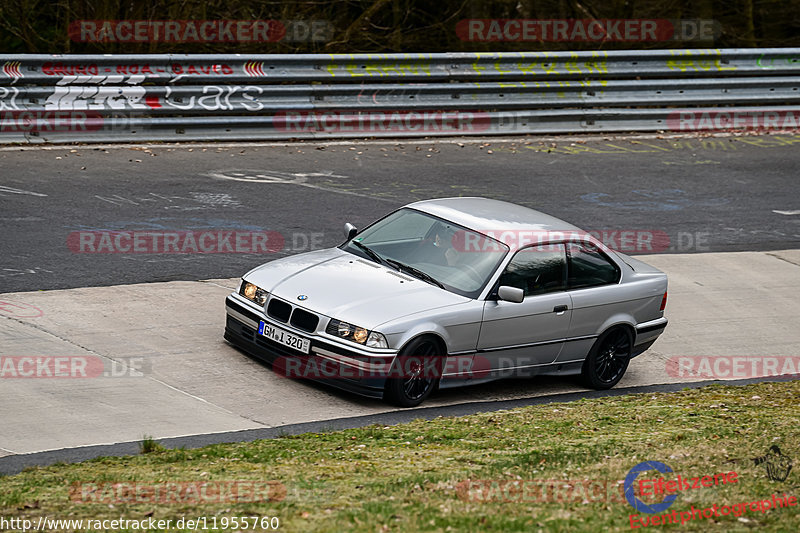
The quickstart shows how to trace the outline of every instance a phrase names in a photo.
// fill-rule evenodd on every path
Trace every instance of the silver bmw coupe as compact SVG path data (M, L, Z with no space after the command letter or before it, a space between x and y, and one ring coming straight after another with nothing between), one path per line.
M585 231L556 218L518 205L490 199L461 197L420 201L398 209L360 231L349 223L345 225L346 240L340 246L278 259L251 270L243 278L239 290L227 296L225 339L248 353L270 363L275 371L287 377L311 379L408 408L419 405L438 388L473 384L511 376L576 375L589 388L608 389L619 383L631 359L650 347L666 327L667 276L653 266L609 249Z

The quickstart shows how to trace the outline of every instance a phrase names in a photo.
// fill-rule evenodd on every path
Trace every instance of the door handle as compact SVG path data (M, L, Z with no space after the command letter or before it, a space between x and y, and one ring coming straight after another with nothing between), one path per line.
M553 312L560 313L564 312L568 310L568 306L566 305L558 305L553 308Z

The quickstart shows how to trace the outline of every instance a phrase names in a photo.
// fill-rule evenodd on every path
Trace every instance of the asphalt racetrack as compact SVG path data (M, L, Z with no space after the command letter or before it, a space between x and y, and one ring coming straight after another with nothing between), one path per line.
M800 138L786 135L657 139L649 137L587 141L455 141L320 144L307 143L284 146L215 145L187 147L137 147L3 148L0 152L0 222L1 228L0 293L164 281L238 277L253 266L280 256L342 242L342 226L347 220L361 227L392 210L415 200L452 196L487 196L539 209L588 230L647 231L670 238L664 251L685 253L787 249L800 247L800 182ZM227 253L212 254L90 253L67 242L74 232L102 230L202 231L207 230L276 231L285 246L267 254ZM645 246L626 250L633 253L653 253Z
M661 138L657 136L340 143L47 147L4 147L0 157L0 356L80 356L97 359L104 370L91 379L0 379L1 456L18 466L38 462L33 454L62 448L134 442L149 434L159 439L261 430L389 414L396 410L381 402L360 398L321 386L284 378L223 342L224 299L246 270L279 257L340 243L345 221L361 227L395 208L418 199L463 195L493 197L536 208L597 233L610 245L641 256L670 275L669 328L652 349L633 361L619 388L682 383L701 379L674 372L676 358L684 356L768 357L797 358L800 341L800 198L798 137L786 135ZM486 409L534 397L586 391L567 378L535 378L441 391L423 406L432 410L471 405ZM193 235L224 230L245 235L242 239L165 253L163 235ZM162 244L145 237L140 246L108 238L121 232L157 233ZM267 231L270 239L255 247L246 234ZM70 452L47 456L63 460Z

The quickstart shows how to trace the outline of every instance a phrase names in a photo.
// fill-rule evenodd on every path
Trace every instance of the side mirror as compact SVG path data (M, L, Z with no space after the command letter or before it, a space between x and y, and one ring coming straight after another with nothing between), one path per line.
M500 300L516 303L521 303L524 299L524 293L523 289L507 286L500 286L498 289L498 296Z
M349 240L356 236L357 232L358 234L358 229L352 224L348 222L344 226L344 231L346 238L346 240Z

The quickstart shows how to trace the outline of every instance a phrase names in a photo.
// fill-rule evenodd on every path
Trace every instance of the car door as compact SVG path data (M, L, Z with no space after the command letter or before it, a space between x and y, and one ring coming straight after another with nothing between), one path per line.
M567 288L572 300L572 316L567 340L557 361L563 363L585 359L603 325L610 317L624 314L629 311L630 305L626 298L626 294L618 285L621 273L619 267L594 244L587 242L572 242L567 244L568 271Z
M483 321L478 341L478 354L493 371L508 375L512 370L551 363L558 357L569 329L572 308L570 296L566 291L566 255L564 243L532 246L519 250L505 268L499 279L497 286L510 286L523 289L525 296L520 304L491 298L484 303Z

